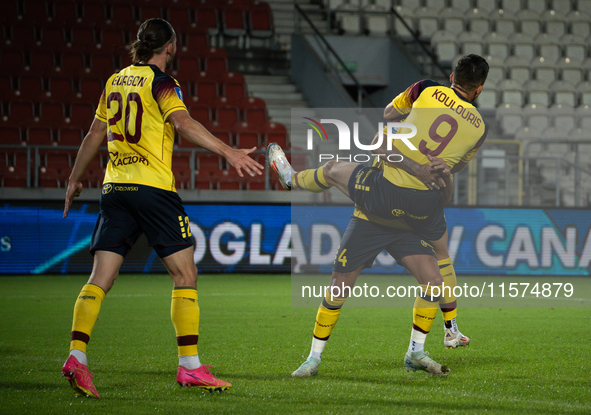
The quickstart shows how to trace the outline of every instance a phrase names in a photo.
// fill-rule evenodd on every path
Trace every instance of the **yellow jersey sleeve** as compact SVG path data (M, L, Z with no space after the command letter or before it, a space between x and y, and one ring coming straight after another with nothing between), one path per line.
M488 126L485 121L485 130L482 137L481 138L474 147L474 148L469 151L462 157L460 161L466 163L467 163L472 160L486 139L488 132Z
M429 80L422 80L417 82L410 86L404 91L394 98L392 102L393 108L397 110L401 117L395 117L398 119L406 117L410 113L414 103L419 97L422 92L427 88L431 86L443 86L435 81Z
M162 73L157 74L152 85L152 91L154 99L157 102L164 120L166 120L172 112L180 110L187 110L187 109L183 101L183 95L179 84L175 79L161 72Z

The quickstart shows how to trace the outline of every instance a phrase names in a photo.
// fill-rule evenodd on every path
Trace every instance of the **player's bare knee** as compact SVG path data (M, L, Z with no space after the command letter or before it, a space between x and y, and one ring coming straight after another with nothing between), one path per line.
M332 180L333 178L332 176L334 167L336 166L337 162L333 160L329 160L323 167L323 171L325 179L330 180L328 179Z
M426 283L429 283L430 286L441 286L443 283L443 279L440 273L433 273L426 276Z

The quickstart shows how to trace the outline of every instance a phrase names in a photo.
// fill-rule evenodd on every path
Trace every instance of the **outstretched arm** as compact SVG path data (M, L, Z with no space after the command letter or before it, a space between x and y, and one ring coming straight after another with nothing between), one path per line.
M68 180L64 210L63 214L63 218L67 218L69 210L74 198L79 196L83 189L81 180L87 168L98 152L99 148L102 143L107 132L107 124L95 118L88 133L84 139L78 152L76 157L74 166Z
M214 153L224 157L237 171L240 177L244 177L242 170L246 171L252 178L256 174L261 175L264 167L247 155L256 150L256 146L250 149L235 149L230 147L214 136L204 127L198 122L191 118L189 114L185 111L175 111L168 116L168 120L172 123L181 136L191 143L204 148Z

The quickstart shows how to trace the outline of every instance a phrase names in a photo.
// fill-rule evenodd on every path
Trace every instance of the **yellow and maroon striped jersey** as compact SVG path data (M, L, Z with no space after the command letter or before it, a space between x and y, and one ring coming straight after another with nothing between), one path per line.
M104 182L133 183L151 186L175 192L175 182L171 167L174 138L174 127L166 120L173 111L188 110L183 102L181 88L176 80L163 72L156 65L142 64L134 64L111 76L106 84L97 109L96 119L108 123L108 148L110 159L106 171Z
M401 154L421 164L425 164L429 162L426 154L442 158L450 169L460 161L467 162L472 159L486 138L488 129L482 117L474 106L453 89L442 85L432 80L422 80L412 85L396 97L392 102L393 107L399 114L398 120L413 124L417 129L416 135L408 140L418 149L412 150L399 140L394 142ZM420 180L403 170L382 162L380 166L384 171L384 176L391 182L398 186L416 189L426 190L427 188ZM397 133L410 133L409 129L402 128Z

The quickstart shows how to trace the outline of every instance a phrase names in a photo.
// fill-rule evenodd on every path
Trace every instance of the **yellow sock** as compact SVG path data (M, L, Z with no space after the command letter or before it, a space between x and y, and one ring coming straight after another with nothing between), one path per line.
M457 316L457 307L456 298L453 294L453 290L457 284L456 274L450 257L449 258L438 261L440 272L443 277L445 286L440 301L440 307L445 321L450 321Z
M75 304L71 335L70 350L76 349L86 353L87 345L90 339L90 336L99 314L101 305L105 297L105 291L100 287L93 284L86 284L82 289Z
M299 172L292 174L292 184L293 188L301 189L311 191L309 192L321 193L329 189L332 185L328 184L325 179L323 170L324 166L317 169L309 169Z
M347 298L332 298L328 290L327 289L326 294L319 308L317 314L313 333L314 337L320 340L328 340L329 337L340 316L341 308Z
M198 294L196 289L188 287L173 288L171 306L171 319L175 330L178 348L178 356L197 355L197 350L200 310L198 304Z
M441 297L434 295L441 291L441 286L437 287L429 286L421 284L422 291L423 295L421 296L418 292L413 309L413 327L414 329L424 333L429 333L438 309L438 304Z

